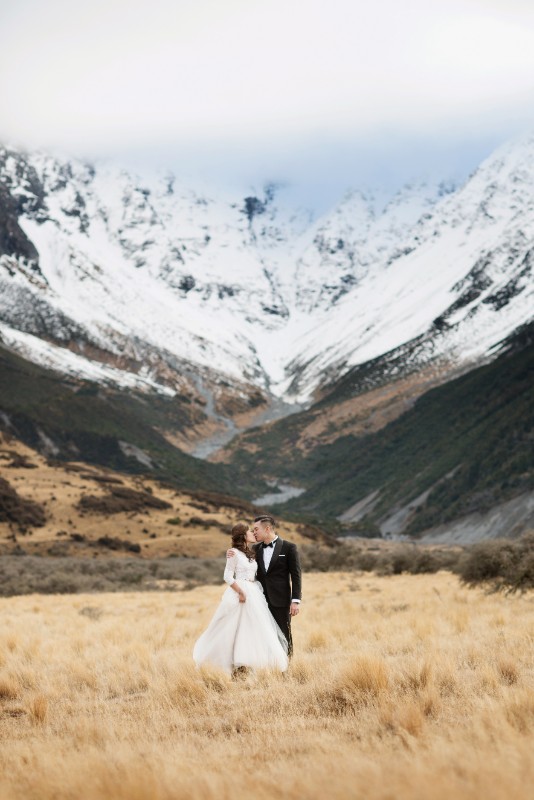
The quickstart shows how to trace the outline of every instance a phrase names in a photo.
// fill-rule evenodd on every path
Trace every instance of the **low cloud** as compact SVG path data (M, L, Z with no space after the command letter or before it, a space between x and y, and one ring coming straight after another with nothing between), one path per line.
M531 123L534 106L534 8L530 3L459 0L374 0L272 0L268 3L251 0L95 0L90 4L65 0L20 0L15 4L0 0L0 102L4 110L0 137L34 147L58 147L89 156L156 152L182 154L192 163L235 158L249 164L251 172L284 170L284 153L312 152L339 142L372 142L376 137L457 139L496 138Z

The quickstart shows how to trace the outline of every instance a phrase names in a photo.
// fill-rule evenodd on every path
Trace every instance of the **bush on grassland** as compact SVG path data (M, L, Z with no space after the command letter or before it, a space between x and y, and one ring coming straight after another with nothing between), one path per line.
M181 557L171 557L163 559L149 559L122 557L81 558L63 555L59 550L54 557L41 557L22 554L4 555L0 561L0 597L36 592L50 594L111 591L147 591L161 589L176 591L208 584L223 585L224 557L205 559ZM451 559L459 557L454 551L428 550L409 544L401 544L390 550L371 550L344 543L337 547L301 546L302 563L304 572L355 571L374 571L379 574L390 575L405 572L419 573L450 567Z
M337 548L305 545L300 548L303 572L374 572L379 575L418 574L448 570L458 575L467 586L485 585L494 590L521 591L534 588L534 531L518 540L487 540L465 548L430 547L406 542L384 547L384 542L372 548L355 542L341 543ZM204 558L170 557L165 559L119 558L40 557L25 555L22 550L18 555L5 555L0 560L0 597L32 593L69 593L136 590L145 591L165 589L175 591L211 584L223 586L224 558Z
M101 496L89 495L82 495L78 503L79 511L89 512L106 515L124 512L138 512L147 509L165 509L172 508L170 503L154 496L150 491L138 491L124 486L112 486L107 494Z
M222 584L222 559L192 559L181 557L153 560L134 558L108 558L88 559L72 557L45 557L11 555L0 558L0 595L5 597L32 593L53 594L108 591L107 592L140 590L144 591L168 589L174 591L205 584Z
M44 526L46 519L44 508L41 504L28 500L20 496L7 480L0 477L0 522L15 523L22 531L28 527L40 527Z
M485 584L493 589L511 592L528 590L534 588L534 532L530 532L515 540L487 540L476 544L467 549L460 560L458 572L463 582L470 586Z
M344 543L335 549L302 547L302 565L307 570L324 572L333 571L371 571L381 575L413 574L434 573L440 570L447 570L457 574L467 586L486 585L491 589L507 591L522 591L534 588L534 532L530 532L515 540L485 540L466 547L429 547L406 542L386 547L367 548L354 542Z
M331 571L365 571L385 575L433 573L443 569L456 571L462 550L450 548L432 548L419 546L409 543L400 543L387 549L378 546L374 550L351 543L342 543L337 549L330 549L305 546L302 549L302 558L303 568L310 571L326 572Z

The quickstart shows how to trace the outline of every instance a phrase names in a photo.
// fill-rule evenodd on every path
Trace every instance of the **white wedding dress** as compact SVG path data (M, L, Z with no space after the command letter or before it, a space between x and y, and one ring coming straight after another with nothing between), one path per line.
M196 642L193 652L193 658L197 666L207 663L218 666L230 673L233 668L243 666L255 668L271 668L284 671L288 668L287 642L270 612L260 583L256 580L257 562L251 561L240 551L235 551L235 555L227 560L224 576L224 580L228 585L208 627ZM235 579L246 595L246 602L240 603L237 592L230 588Z

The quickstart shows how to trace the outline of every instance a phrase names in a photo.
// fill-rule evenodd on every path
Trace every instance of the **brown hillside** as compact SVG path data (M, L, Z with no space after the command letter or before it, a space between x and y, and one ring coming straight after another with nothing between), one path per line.
M228 544L228 531L237 520L250 520L256 509L245 501L207 491L186 493L144 477L128 475L80 463L54 463L14 439L0 435L0 480L4 490L0 495L0 554L23 552L34 555L77 555L86 557L138 555L147 558L162 558L174 555L197 557L217 557L223 554ZM310 540L299 533L295 523L282 523L281 532L297 544ZM21 508L20 516L10 514L14 506Z

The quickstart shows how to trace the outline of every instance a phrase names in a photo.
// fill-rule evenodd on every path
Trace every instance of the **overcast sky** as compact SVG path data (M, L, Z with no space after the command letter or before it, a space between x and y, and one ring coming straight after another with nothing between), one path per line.
M338 198L348 186L378 186L389 190L408 179L466 176L491 149L508 137L534 127L534 0L244 0L0 0L0 139L32 147L51 147L88 158L111 157L129 164L168 166L184 176L199 177L224 187L250 187L268 180L289 181L298 200L321 209Z

